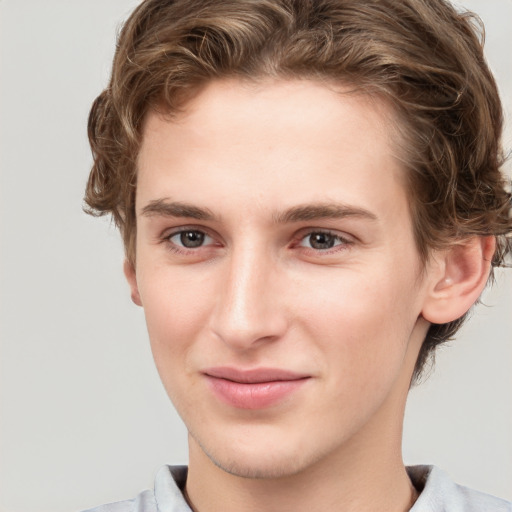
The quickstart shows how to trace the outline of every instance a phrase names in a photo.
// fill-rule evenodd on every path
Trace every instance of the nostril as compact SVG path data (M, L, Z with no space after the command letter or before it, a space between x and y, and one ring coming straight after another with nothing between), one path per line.
M215 335L224 343L236 349L249 349L264 343L272 342L283 336L286 329L286 324L284 316L282 318L278 308L274 306L269 308L249 308L241 310L233 308L220 311L212 318L211 328Z
M280 302L282 298L275 290L279 282L275 274L277 270L274 262L269 261L266 253L259 250L263 243L246 238L245 243L241 242L233 248L230 257L226 259L225 279L220 282L219 291L210 320L210 328L218 338L234 349L243 350L281 338L286 329L286 319Z

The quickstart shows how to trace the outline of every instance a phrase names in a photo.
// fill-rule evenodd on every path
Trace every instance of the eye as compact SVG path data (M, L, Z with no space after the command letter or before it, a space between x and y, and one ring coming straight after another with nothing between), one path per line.
M190 229L187 229L171 235L167 239L176 246L185 248L190 249L198 248L212 243L213 239L208 235L202 231Z
M311 248L312 249L322 251L328 250L336 246L347 244L350 242L348 241L338 235L328 232L319 231L317 232L312 232L310 233L302 239L299 245L303 247Z

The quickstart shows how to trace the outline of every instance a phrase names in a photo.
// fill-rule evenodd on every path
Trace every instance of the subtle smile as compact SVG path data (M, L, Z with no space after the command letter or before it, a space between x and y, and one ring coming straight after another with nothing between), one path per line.
M244 409L262 409L279 403L299 389L311 376L279 369L265 368L250 370L240 370L228 367L205 369L204 374L212 391L222 402L234 407Z

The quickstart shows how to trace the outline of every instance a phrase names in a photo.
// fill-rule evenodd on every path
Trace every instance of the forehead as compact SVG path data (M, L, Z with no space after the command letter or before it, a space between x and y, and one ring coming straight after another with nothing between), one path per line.
M403 192L402 180L403 170L395 151L395 117L389 106L380 99L356 93L353 89L305 80L243 83L234 79L210 83L185 105L184 112L173 118L151 111L146 119L138 164L137 206L139 210L148 201L166 197L191 202L197 201L215 208L236 203L235 198L260 197L259 205L278 210L313 201L339 201L357 204L364 208L393 208L394 204L381 204L384 197Z
M397 140L398 130L393 130L399 121L392 106L381 96L375 94L366 94L355 86L332 82L307 79L290 80L264 78L256 80L223 79L211 81L194 91L178 112L169 112L164 104L158 109L160 113L151 110L146 117L142 139L153 136L166 120L185 136L191 127L197 137L204 133L213 144L229 134L233 143L239 140L251 129L256 130L260 127L264 129L256 143L271 135L283 139L291 132L295 137L308 132L321 133L327 147L336 135L336 124L348 120L356 127L377 129L390 144L390 150Z

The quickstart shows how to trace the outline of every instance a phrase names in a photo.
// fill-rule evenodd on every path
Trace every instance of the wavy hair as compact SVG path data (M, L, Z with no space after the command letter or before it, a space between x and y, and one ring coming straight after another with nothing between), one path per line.
M120 30L109 86L96 98L90 112L88 132L94 160L85 195L87 212L97 215L111 214L123 237L127 259L135 262L137 161L144 118L149 110L163 107L172 117L209 81L225 78L256 80L265 78L308 79L349 84L362 93L379 97L391 104L399 120L400 145L407 172L407 185L416 243L423 262L427 261L430 250L443 248L473 236L496 236L497 244L491 267L502 266L512 247L511 196L501 169L504 160L501 146L502 110L496 84L483 56L483 29L476 15L458 11L446 0L145 0L135 10ZM431 326L416 364L414 379L418 377L435 346L453 337L467 315L451 323Z

